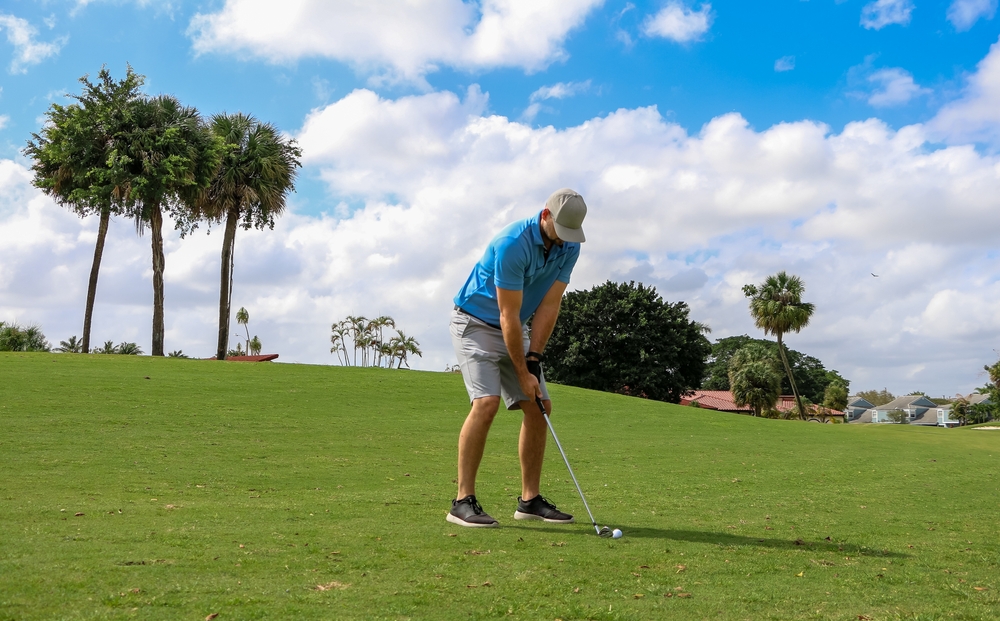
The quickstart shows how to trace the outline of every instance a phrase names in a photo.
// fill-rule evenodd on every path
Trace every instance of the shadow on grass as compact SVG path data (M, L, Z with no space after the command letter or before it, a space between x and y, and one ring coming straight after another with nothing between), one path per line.
M709 531L666 529L632 526L619 526L628 538L657 539L716 545L722 547L741 547L748 546L775 549L803 549L841 553L847 555L889 558L909 558L910 555L883 549L881 550L849 543L829 540L812 541L799 538L790 539L772 538L762 538ZM558 533L565 535L585 535L596 536L594 530L574 529L570 530L565 527L531 526L531 530Z

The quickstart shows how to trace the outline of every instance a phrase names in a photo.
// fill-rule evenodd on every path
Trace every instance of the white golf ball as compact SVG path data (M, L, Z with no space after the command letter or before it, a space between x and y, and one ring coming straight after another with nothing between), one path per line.
M616 539L620 538L624 535L620 529L615 529L612 534L613 538Z

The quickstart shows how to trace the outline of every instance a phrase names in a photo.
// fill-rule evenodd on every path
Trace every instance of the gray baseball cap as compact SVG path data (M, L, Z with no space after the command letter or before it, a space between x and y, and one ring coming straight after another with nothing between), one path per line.
M565 188L556 191L548 199L545 205L553 216L556 232L560 239L571 242L584 242L586 239L582 228L582 224L587 212L587 207L582 196L571 189Z

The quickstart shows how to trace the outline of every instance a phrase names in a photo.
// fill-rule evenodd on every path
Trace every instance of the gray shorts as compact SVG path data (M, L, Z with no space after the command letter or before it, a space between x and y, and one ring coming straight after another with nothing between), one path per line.
M478 398L490 396L501 396L509 410L520 409L519 402L530 400L521 389L511 360L501 330L456 309L452 311L450 329L454 348L471 402ZM528 351L530 340L527 326L522 326L524 351ZM540 383L543 401L549 399L543 373Z

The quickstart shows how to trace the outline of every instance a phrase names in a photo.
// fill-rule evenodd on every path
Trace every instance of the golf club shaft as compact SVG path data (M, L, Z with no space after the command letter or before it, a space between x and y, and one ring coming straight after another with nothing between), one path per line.
M550 432L554 440L568 470L595 529L598 535L600 535L600 530L594 518L580 486L574 474L567 457L563 449L542 402L541 399L536 397L536 402L544 418Z

